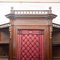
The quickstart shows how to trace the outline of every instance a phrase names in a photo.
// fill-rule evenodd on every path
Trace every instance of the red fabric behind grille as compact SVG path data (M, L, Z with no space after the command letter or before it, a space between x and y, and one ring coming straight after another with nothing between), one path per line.
M16 44L17 42L16 47L17 47L16 54L16 60L44 60L44 50L43 41L43 37L44 35L42 30L18 30L18 35L16 36L18 37L17 40Z

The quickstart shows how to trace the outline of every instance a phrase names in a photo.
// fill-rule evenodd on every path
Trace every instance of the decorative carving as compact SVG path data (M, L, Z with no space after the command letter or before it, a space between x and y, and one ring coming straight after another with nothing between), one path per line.
M12 30L12 26L10 26L9 28L10 36L10 40L11 38Z
M52 33L53 29L51 24L50 29L50 39L52 39Z
M51 7L49 7L49 10L13 10L13 7L11 7L11 13L18 14L51 14L52 10L51 11Z
M15 13L14 12L13 7L11 7L11 14Z

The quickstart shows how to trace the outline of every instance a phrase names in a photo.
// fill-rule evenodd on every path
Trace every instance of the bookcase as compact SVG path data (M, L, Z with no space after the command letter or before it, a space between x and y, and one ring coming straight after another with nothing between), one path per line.
M4 28L0 29L0 60L8 60L9 52L9 28Z
M53 43L52 50L53 56L53 60L60 60L60 29L58 28L59 29L55 28L54 27L53 36Z
M52 55L51 50L52 52L52 46L51 41L52 43L51 39L52 27L52 20L58 15L52 14L51 6L50 8L49 6L49 10L14 10L12 6L11 9L11 13L10 13L5 16L10 19L11 26L10 27L10 38L11 38L10 42L10 46L9 53L10 51L9 56L10 57L9 60L50 60L52 59L51 53ZM38 45L35 44L37 40L36 41L36 37L38 38L39 42L38 47L35 47ZM34 53L38 50L40 51L38 53L40 54ZM40 34L42 35L38 36L40 35L37 36L37 34L41 33ZM39 39L40 37L42 39ZM47 11L47 15L46 13ZM41 34L42 32L43 34ZM42 44L41 42L42 40ZM36 58L38 57L38 59ZM37 54L37 57L36 56ZM39 36L39 38L38 37Z

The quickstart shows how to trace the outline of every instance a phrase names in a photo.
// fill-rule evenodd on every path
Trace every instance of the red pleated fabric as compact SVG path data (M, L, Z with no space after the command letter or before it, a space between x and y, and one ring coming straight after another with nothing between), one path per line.
M26 30L18 30L17 37L16 41L17 39L16 44L16 60L44 60L44 31L42 30L31 30L33 29L29 30L30 29Z

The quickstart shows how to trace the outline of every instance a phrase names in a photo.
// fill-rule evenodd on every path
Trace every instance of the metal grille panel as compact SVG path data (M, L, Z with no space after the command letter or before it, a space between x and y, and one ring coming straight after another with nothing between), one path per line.
M18 34L17 45L17 55L16 60L44 60L44 56L43 43L43 31L41 30L18 30Z

